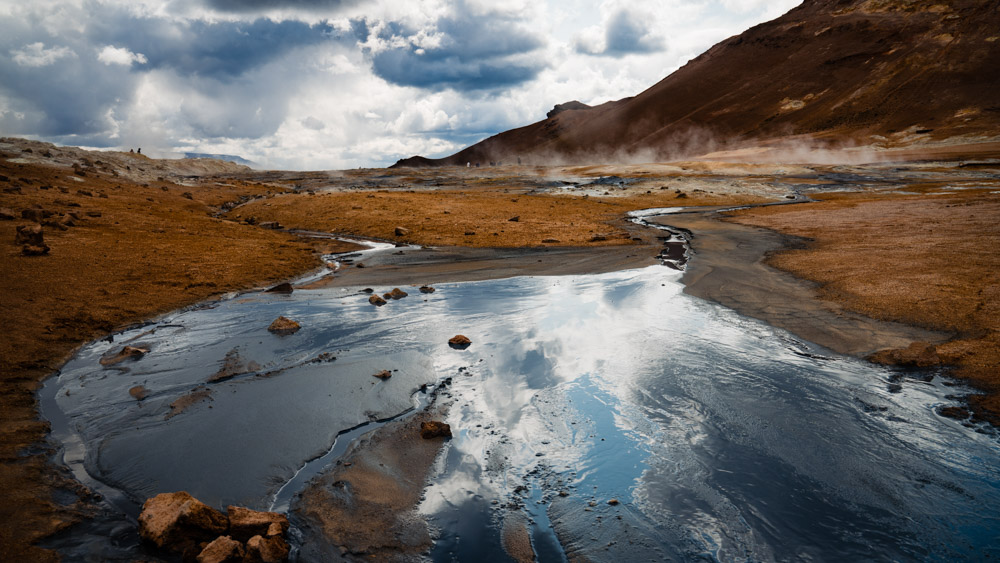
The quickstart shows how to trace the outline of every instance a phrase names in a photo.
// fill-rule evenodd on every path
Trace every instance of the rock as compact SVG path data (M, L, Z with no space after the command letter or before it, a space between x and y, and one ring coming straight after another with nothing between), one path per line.
M403 227L398 226L394 228L394 232L395 236L399 237L400 236L406 236L410 234L410 230Z
M465 349L471 345L471 340L467 337L463 335L457 335L449 339L448 343L452 348L461 349Z
M159 548L175 552L196 554L199 544L210 541L225 533L228 527L228 521L225 515L201 502L188 493L182 491L171 493L163 493L149 499L144 504L139 519L139 533L141 538Z
M43 227L47 227L56 229L64 231L70 228L65 224L59 221L49 219L51 220L46 220L42 223Z
M419 291L426 294L433 293L436 291L434 287L424 285L426 286L420 286Z
M281 336L289 335L295 333L301 328L299 324L293 320L287 318L283 316L280 316L274 320L268 328L268 331Z
M193 200L193 194L190 192L183 192L182 195L182 197L186 199Z
M129 394L134 398L139 401L144 400L148 395L148 391L143 385L139 385L133 387L129 389Z
M559 243L560 241L559 239L551 238L547 238L542 240L542 243L550 244L555 243Z
M607 501L607 504L614 506L615 506L621 503L616 499L615 500L614 498Z
M244 563L281 563L287 560L289 553L289 547L286 541L279 536L267 538L258 535L248 539Z
M370 288L365 288L360 291L363 293L370 294L374 293L374 289Z
M273 293L278 293L289 294L293 292L293 288L291 284L287 282L285 282L272 287L266 290L266 292Z
M465 231L464 235L467 236L472 236L476 235L476 232L474 231Z
M393 299L393 297L391 293L386 293L382 296L385 300L389 301L387 300Z
M388 302L379 295L371 295L369 298L369 303L376 306L380 306L384 305Z
M358 268L365 268L365 265L362 263L357 263L355 266Z
M102 213L99 211L88 211L84 214L89 217L94 218L98 218L102 217Z
M25 256L41 256L49 254L50 249L47 245L35 246L37 245L24 245L22 248L22 254Z
M3 193L8 194L24 195L20 186L12 186L3 188Z
M607 239L608 238L604 235L594 235L590 240L591 242L595 242L606 241Z
M19 226L16 229L15 244L39 246L45 246L42 226L38 224Z
M39 223L41 223L45 217L43 209L33 208L21 210L21 218Z
M271 523L268 528L264 536L264 537L268 538L278 536L283 536L287 532L288 526L287 517L283 525L281 522L276 521Z
M0 220L14 220L16 217L13 210L6 208L0 208Z
M374 374L372 376L380 379L385 380L389 379L392 375L390 371L388 370L384 370Z
M130 358L135 359L139 359L149 352L148 348L135 347L131 346L124 346L117 354L110 356L105 356L100 359L100 364L106 366L113 365Z
M240 563L244 560L245 552L242 544L228 536L220 536L207 545L197 556L197 563Z
M395 288L387 295L390 295L392 299L396 300L401 299L409 295L404 291L399 288Z
M868 358L871 362L884 365L891 365L905 367L925 368L940 365L941 360L937 353L935 346L925 342L915 342L905 349L888 349L877 352Z
M449 425L446 423L438 421L421 422L420 432L422 439L432 439L438 437L452 437L452 433Z
M230 525L229 532L232 537L241 541L248 541L251 537L259 535L268 536L273 525L277 525L277 534L270 535L284 536L290 526L287 516L279 513L258 511L236 506L228 506L227 511Z
M80 189L82 190L77 190L76 194L88 197L93 197L93 193L87 190L84 190Z
M271 229L281 229L282 227L279 222L275 221L267 221L265 222L261 222L258 226L262 228Z
M515 216L508 219L509 222L519 222L519 216Z

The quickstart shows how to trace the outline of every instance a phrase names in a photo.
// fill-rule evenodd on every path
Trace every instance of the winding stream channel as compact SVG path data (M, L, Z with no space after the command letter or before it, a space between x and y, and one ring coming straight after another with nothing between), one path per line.
M133 518L142 499L160 492L185 490L211 505L239 504L259 509L295 510L295 493L342 452L351 438L424 404L423 384L433 387L449 378L453 402L446 419L456 433L439 458L419 509L439 532L431 557L434 561L505 561L499 523L512 509L525 515L539 561L563 561L578 557L596 561L945 561L1000 558L1000 445L996 437L935 414L957 389L942 375L924 371L912 377L833 353L713 303L685 295L679 270L653 266L598 275L531 277L438 285L430 295L405 286L410 296L375 308L359 287L243 294L175 313L84 347L42 390L43 411L77 476L103 493L119 511ZM127 344L150 349L144 357L104 367L99 361ZM303 328L289 337L270 334L267 327L279 314L297 320ZM67 560L84 560L97 548L67 541L59 545ZM115 556L132 557L141 548L127 538L116 544ZM468 350L451 349L446 341L460 332L473 340ZM139 402L128 391L141 384L149 395ZM381 370L393 371L388 381L371 377Z

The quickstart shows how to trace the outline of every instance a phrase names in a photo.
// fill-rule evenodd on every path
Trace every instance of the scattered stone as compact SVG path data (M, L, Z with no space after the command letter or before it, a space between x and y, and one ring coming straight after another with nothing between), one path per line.
M86 216L93 218L98 218L102 217L102 213L99 211L86 211Z
M519 222L519 216L514 216L507 220L510 222Z
M293 320L287 318L283 316L280 316L274 320L268 328L268 331L281 336L293 334L301 328L299 324Z
M380 306L384 305L388 302L379 295L371 295L369 298L369 303L376 306Z
M472 236L476 235L476 232L474 231L465 231L464 235L467 236Z
M101 365L108 366L116 364L128 359L140 359L149 352L148 348L135 347L131 346L124 346L117 354L102 357L99 361Z
M38 246L32 245L24 245L22 248L22 254L25 256L41 256L49 254L50 248L46 245Z
M686 198L688 197L686 193L681 192L674 196L678 199Z
M399 288L395 288L388 294L393 300L398 300L408 296L408 293L404 291Z
M456 349L463 349L468 348L471 344L471 340L467 337L463 335L457 335L448 340L449 346Z
M77 195L80 195L88 197L93 197L93 193L87 190L84 190L80 189L82 190L77 190Z
M3 188L3 193L10 194L23 195L23 193L20 186L12 186Z
M200 553L199 544L210 541L226 532L229 523L225 515L196 499L187 492L181 491L172 493L162 493L145 501L139 519L139 534L142 539L162 549L186 554L190 557Z
M21 211L21 218L39 223L41 223L46 218L44 210L39 208L29 208Z
M388 300L393 299L392 294L390 293L386 293L382 295L383 298L388 301Z
M268 536L272 525L277 525L277 533L272 535L284 536L289 527L289 522L286 516L281 513L258 511L236 506L228 506L227 511L230 526L229 531L231 536L240 541L246 541L256 535Z
M14 220L16 217L13 210L6 208L0 208L0 220Z
M275 221L267 221L265 222L261 222L258 226L262 228L269 229L277 230L282 228L279 222Z
M258 535L248 539L246 550L245 563L281 563L287 560L289 553L289 546L282 537L278 536L267 538Z
M425 286L420 286L419 291L426 294L433 293L436 291L434 287L425 285Z
M148 395L148 391L143 385L139 385L133 387L129 389L129 394L134 398L139 401L144 400Z
M567 497L571 494L569 492L565 490L561 490L558 494L560 497Z
M374 377L384 380L391 378L392 374L389 370L384 370L377 373L373 374L373 378Z
M43 227L47 227L57 229L63 231L68 230L69 226L62 222L55 220L49 219L51 220L46 220L42 222Z
M608 500L607 504L614 506L615 506L621 503L616 499L613 498L613 499Z
M590 240L591 242L595 242L606 241L607 237L604 235L597 234L599 235L594 235Z
M374 293L374 289L372 288L365 288L360 291L363 293L370 294Z
M193 194L190 192L183 192L182 195L182 197L190 200L193 200Z
M357 269L358 268L365 268L365 264L359 262L359 263L356 264Z
M560 241L559 239L551 238L547 238L542 240L542 243L550 244L559 243Z
M424 422L421 422L420 431L421 437L424 439L431 439L441 437L452 438L452 433L450 427L447 423L436 421L428 421Z
M888 349L877 352L868 358L871 362L884 365L891 365L905 367L925 368L940 365L941 361L934 345L924 342L915 342L905 349Z
M293 292L293 288L291 284L287 282L285 282L272 287L266 290L266 292L271 293L275 293L290 294Z
M406 228L398 226L394 228L394 232L395 236L399 237L400 236L406 236L410 234L410 230Z
M244 561L245 551L242 543L233 539L228 536L220 536L207 545L197 556L197 563L241 563Z

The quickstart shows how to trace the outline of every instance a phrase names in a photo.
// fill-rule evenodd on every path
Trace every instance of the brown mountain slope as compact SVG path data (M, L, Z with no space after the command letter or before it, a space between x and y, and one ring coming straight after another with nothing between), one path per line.
M1000 134L1000 0L807 0L787 14L719 43L640 95L590 108L561 111L542 121L493 136L450 157L422 162L403 160L396 165L458 164L496 161L529 163L640 160L661 160L756 144L767 144L793 136L820 145L850 144L896 146L960 136L972 141Z

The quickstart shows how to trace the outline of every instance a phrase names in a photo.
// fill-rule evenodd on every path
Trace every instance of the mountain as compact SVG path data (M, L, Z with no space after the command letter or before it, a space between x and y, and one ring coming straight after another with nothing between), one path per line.
M256 163L239 156L222 154L198 153L189 152L184 154L184 158L197 159L211 159L231 162L248 166L255 167Z
M589 107L576 101L556 106L545 120L498 134L444 159L401 160L396 166L505 162L544 163L582 163L662 160L748 146L790 143L832 147L850 145L901 146L958 137L970 140L999 136L1000 126L1000 0L807 0L783 16L716 45L637 96Z

